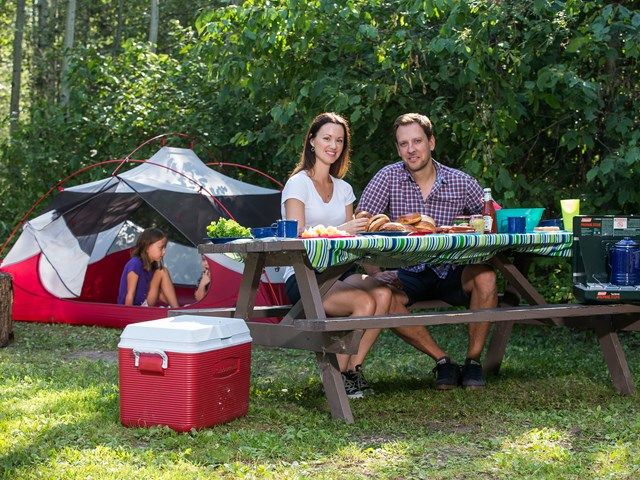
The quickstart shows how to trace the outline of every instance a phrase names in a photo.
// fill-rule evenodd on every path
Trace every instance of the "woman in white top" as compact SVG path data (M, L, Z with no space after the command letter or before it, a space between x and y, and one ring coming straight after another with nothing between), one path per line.
M350 135L348 123L344 118L334 113L322 113L314 119L306 135L300 160L283 189L281 202L283 218L297 220L299 229L320 224L334 226L353 234L366 229L367 219L353 219L353 205L355 198L352 187L342 179L349 167L349 147ZM323 298L323 306L328 316L366 316L383 315L388 313L392 296L390 288L365 275L356 274L352 271L344 275L331 288ZM361 398L369 387L361 373L361 364L380 332L380 328L365 331L360 344L358 353L353 355L338 355L338 362L343 375L348 396L352 398ZM286 290L290 300L295 303L300 297L293 269L289 266L285 272Z

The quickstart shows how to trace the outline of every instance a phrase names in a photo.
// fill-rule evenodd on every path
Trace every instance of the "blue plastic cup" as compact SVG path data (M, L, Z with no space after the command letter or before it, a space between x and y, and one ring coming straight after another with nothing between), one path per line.
M275 235L275 229L272 227L253 227L255 228L251 228L251 232L254 238L261 238L274 237Z
M511 234L525 233L526 229L526 217L522 216L516 216L514 217L508 217L507 222L507 232Z
M272 223L272 228L275 228L276 236L280 238L297 238L298 234L298 224L297 220L279 220L273 224Z

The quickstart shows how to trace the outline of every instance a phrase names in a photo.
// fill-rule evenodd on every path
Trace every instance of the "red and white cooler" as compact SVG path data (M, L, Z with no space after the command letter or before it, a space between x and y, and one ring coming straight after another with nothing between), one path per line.
M251 346L251 337L246 323L240 319L187 315L183 315L127 325L121 335L119 346L120 414L122 425L140 427L156 425L166 425L177 431L186 431L213 426L246 415L249 401Z

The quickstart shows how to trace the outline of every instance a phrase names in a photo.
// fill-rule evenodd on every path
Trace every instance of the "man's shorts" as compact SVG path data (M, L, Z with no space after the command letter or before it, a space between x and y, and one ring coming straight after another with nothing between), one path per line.
M455 266L448 273L444 279L439 278L432 269L428 267L422 272L414 272L402 269L398 269L398 278L402 285L404 291L407 295L409 299L409 305L420 301L431 300L441 300L456 306L469 306L470 296L463 290L461 281L463 266Z
M299 301L301 297L297 281L294 274L287 279L285 283L285 292L291 304L295 304ZM338 277L341 282L352 275L356 273L356 267L354 266ZM320 275L319 272L315 271L316 277Z

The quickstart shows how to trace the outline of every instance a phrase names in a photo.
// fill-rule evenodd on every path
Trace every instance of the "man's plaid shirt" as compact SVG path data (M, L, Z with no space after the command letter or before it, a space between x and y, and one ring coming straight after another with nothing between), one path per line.
M437 226L452 225L454 216L478 214L482 213L483 199L483 191L478 182L471 176L459 170L445 166L432 159L436 170L436 179L429 195L425 201L419 188L402 161L382 168L371 180L364 191L358 205L358 210L365 210L372 214L387 213L392 220L409 213L417 212L433 217ZM431 267L440 278L445 278L451 268L451 264L441 266ZM406 268L414 272L420 272L426 268L426 263Z

